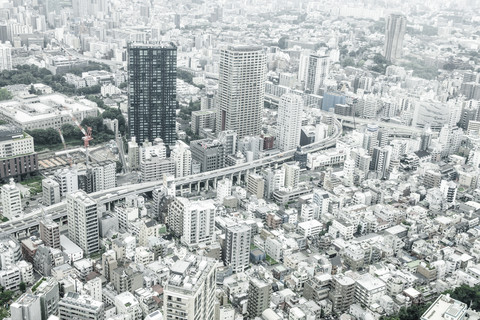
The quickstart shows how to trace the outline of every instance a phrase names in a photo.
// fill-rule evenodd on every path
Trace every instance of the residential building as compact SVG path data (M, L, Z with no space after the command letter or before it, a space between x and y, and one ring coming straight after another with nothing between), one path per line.
M169 206L168 222L170 227L177 235L181 236L181 242L188 246L195 246L202 243L207 243L213 240L214 234L214 222L216 209L215 204L212 200L202 200L192 201L186 198L176 196Z
M67 194L67 217L69 222L68 225L68 238L83 249L86 255L89 255L98 251L99 249L99 231L97 207L97 203L83 191L78 191L73 193Z
M60 185L54 180L50 178L46 178L42 180L42 191L43 197L42 195L43 203L48 206L49 206L54 204L60 202L61 198L60 193Z
M300 64L299 68L298 79L304 84L304 89L310 93L317 95L321 93L320 90L323 86L324 82L328 75L329 70L330 60L328 56L324 56L313 54L306 52L301 55L300 60Z
M301 122L303 113L303 100L300 96L293 94L286 94L281 97L278 109L278 117L277 121L278 125L278 146L280 150L287 151L295 149L300 143Z
M233 272L242 272L249 266L251 233L251 228L244 224L237 224L232 226L227 226L225 234L225 244L223 249L224 255L224 261L227 266L231 267Z
M73 292L68 292L59 302L59 320L80 319L102 320L106 318L105 317L104 303L97 301L86 295L81 295L77 293Z
M41 313L40 298L33 294L28 293L24 293L13 303L12 303L10 307L11 319L14 320L36 320Z
M385 37L385 41L383 53L385 58L389 61L394 61L402 56L403 42L406 30L406 24L407 20L405 16L401 14L390 14L386 19Z
M261 316L263 311L269 307L271 297L272 289L271 284L261 279L257 278L254 276L249 280L248 295L248 299L247 310L249 317L253 319L253 318Z
M217 131L232 130L236 131L239 138L250 135L255 136L260 135L265 89L266 58L262 47L238 46L231 46L220 51L219 81L218 100Z
M50 216L46 216L39 220L40 237L42 240L45 246L51 247L56 249L60 249L60 231L59 226Z
M170 156L175 164L175 177L179 178L180 177L188 176L191 174L192 158L192 154L189 146L182 141L178 140L175 145L172 151Z
M9 183L2 186L0 190L1 194L2 211L2 215L7 218L12 219L16 217L20 217L23 214L22 207L20 191L16 186L12 177Z
M249 173L247 179L247 192L252 195L256 197L258 199L262 199L264 196L264 180L262 176L258 174L254 173Z
M177 48L173 43L140 43L130 42L127 47L128 56L129 100L128 119L129 123L130 137L136 137L137 141L142 142L146 140L152 141L156 138L160 138L169 146L174 145L176 140L175 120L176 98L176 82Z
M172 319L181 318L185 320L210 320L215 318L215 314L216 264L215 260L199 256L190 255L181 260L178 260L170 266L170 275L164 287L163 316L167 319ZM188 275L192 274L198 275L194 279Z

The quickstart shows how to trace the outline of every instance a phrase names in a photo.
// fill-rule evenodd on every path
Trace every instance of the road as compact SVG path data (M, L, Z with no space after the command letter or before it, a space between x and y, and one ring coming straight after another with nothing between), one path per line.
M344 116L330 113L331 112L322 112L323 115L335 116L338 120L343 121L354 122L361 125L368 124L375 124L379 126L384 128L398 130L403 132L416 133L422 133L423 129L415 127L390 122L386 122L374 119L367 119L349 116Z
M297 150L290 150L282 153L241 164L216 170L174 179L176 187L183 186L230 176L244 172L256 170L258 168L271 166L277 163L282 163L291 160ZM129 186L123 186L100 191L89 194L100 205L123 199L128 195L150 192L154 189L162 185L162 181L153 181L133 184ZM0 224L0 232L10 234L19 232L33 227L38 226L38 218L42 213L42 208L19 219L10 221ZM337 120L334 121L335 129L333 135L321 141L305 146L301 148L303 152L311 153L330 148L336 145L336 142L342 133L342 124ZM44 214L51 214L54 219L64 218L67 215L66 210L66 200L54 205L43 208Z

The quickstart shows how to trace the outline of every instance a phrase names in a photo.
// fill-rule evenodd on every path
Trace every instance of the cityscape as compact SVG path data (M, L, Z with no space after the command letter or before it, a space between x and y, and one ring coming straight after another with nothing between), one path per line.
M71 0L0 0L0 320L480 320L480 0Z

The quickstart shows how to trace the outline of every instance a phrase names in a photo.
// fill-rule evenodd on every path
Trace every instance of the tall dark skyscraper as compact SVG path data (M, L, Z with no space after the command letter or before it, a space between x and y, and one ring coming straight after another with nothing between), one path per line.
M158 137L162 139L166 145L174 145L176 140L175 123L176 95L176 82L177 48L173 43L165 44L153 44L130 43L128 47L129 104L128 115L129 131L130 137L136 137L136 141L142 143L147 139L151 141Z
M384 57L389 61L395 61L396 59L401 57L402 53L403 45L403 41L406 29L406 16L399 14L390 14L386 20L385 40L384 49Z

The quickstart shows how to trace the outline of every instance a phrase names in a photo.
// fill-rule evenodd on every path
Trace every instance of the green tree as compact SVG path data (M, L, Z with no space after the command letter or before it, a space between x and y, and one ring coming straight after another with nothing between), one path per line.
M116 173L121 173L123 168L123 165L121 161L116 161Z
M11 100L13 96L6 88L0 88L0 101L9 100Z
M19 285L20 290L23 292L27 291L26 290L26 284L23 282L22 281Z

